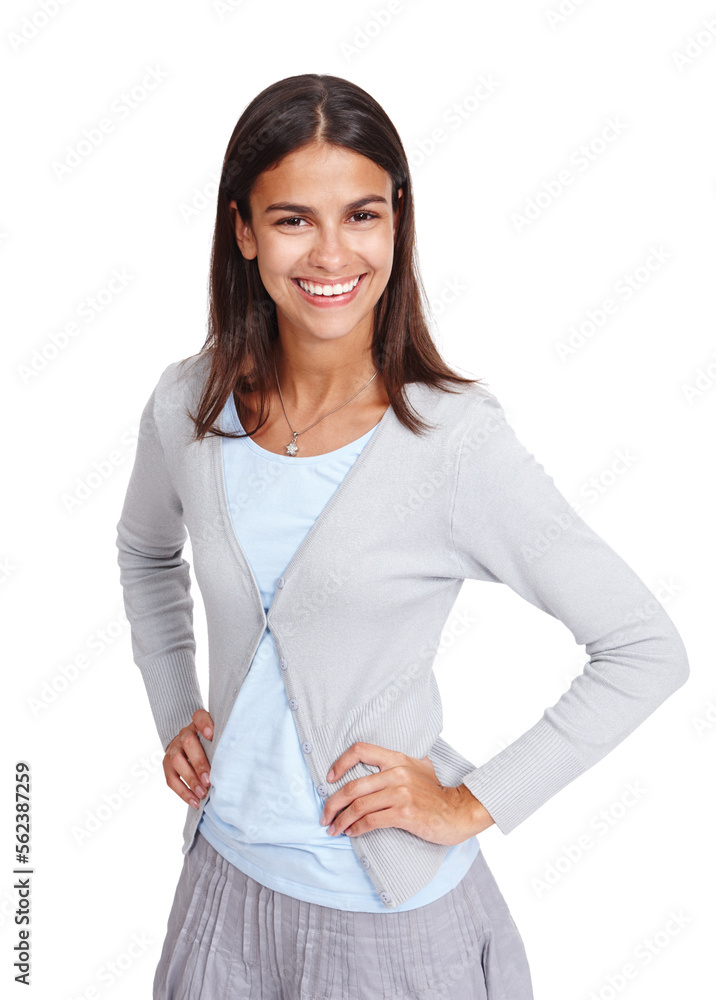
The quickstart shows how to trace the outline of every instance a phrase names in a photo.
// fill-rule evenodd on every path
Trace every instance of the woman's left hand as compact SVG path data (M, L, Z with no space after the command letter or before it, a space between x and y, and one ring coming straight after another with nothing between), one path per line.
M351 746L334 762L332 781L336 781L358 761L379 767L381 771L349 781L326 800L321 821L327 825L333 823L333 834L359 835L380 827L396 827L404 829L427 841L445 845L459 844L490 826L494 821L485 808L464 784L456 787L442 786L428 757L420 759L373 744L360 742Z

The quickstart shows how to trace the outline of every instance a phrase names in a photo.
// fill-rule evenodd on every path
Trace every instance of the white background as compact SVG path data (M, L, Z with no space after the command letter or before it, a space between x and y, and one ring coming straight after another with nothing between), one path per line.
M0 543L5 671L10 693L3 729L0 895L0 978L3 994L56 1000L148 998L180 866L185 806L164 784L159 743L123 616L115 540L141 409L166 365L200 350L206 331L206 285L218 170L235 121L259 90L288 75L315 71L346 77L372 93L394 121L412 161L421 270L433 307L433 332L446 360L496 393L518 435L586 519L629 563L665 605L687 645L690 680L612 753L506 836L493 826L479 840L526 943L537 1000L657 1000L702 996L712 977L714 871L712 852L716 695L709 619L713 606L713 468L716 361L714 290L716 6L693 1L562 4L526 3L408 2L374 3L93 2L45 3L4 3L1 16L3 135L0 264L2 270L4 505ZM587 659L566 628L503 587L467 581L448 623L436 670L444 701L445 737L477 765L519 736L561 695ZM23 759L33 766L32 987L14 982L13 762ZM564 358L557 350L631 274L637 290ZM108 114L115 128L60 177L56 165ZM111 110L152 68L164 78L124 117ZM206 639L201 594L194 588L200 681L206 693ZM115 269L127 283L89 320L86 301L106 289ZM107 798L123 803L89 835L86 825ZM78 502L77 493L97 462L108 474ZM584 170L570 158L583 143L593 159ZM572 847L586 834L592 845L577 861ZM62 347L61 331L73 320L80 331ZM555 194L554 181L569 168L573 182ZM650 962L639 959L645 938L655 943ZM631 783L643 789L637 801L621 800ZM603 809L610 825L601 834L593 821ZM547 889L538 886L552 864L557 877ZM621 134L599 137L611 118ZM680 912L684 925L677 934L669 911ZM523 222L531 198L538 210ZM635 977L618 979L629 963Z

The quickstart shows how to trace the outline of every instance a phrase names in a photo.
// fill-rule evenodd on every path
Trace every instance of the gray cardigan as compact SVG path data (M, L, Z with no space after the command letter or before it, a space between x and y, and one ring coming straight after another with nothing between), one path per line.
M231 523L223 476L220 436L193 442L187 407L195 411L209 358L202 353L166 367L143 410L135 459L117 531L118 561L135 662L140 669L163 748L205 703L197 681L189 562L181 557L188 531L193 567L207 615L209 676L208 709L215 723L214 741L201 740L210 763L266 625L272 631L304 759L323 799L352 779L379 770L360 762L329 786L326 776L332 762L349 746L360 740L430 759L443 786L465 785L484 805L505 835L620 743L690 676L683 640L663 607L631 568L574 510L536 459L518 440L494 394L477 384L449 394L416 382L406 385L407 399L434 428L422 438L401 425L390 405L363 450L307 534L280 578L268 613ZM581 674L531 728L478 767L441 738L442 710L433 664L447 618L466 578L506 584L530 603L563 622L590 657ZM448 849L397 827L375 829L350 840L387 910L408 900L435 876ZM206 798L197 810L187 805L183 851L190 849Z

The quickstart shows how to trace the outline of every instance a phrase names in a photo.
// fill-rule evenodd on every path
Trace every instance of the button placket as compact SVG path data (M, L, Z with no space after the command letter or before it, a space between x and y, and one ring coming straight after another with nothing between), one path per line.
M324 800L330 794L330 790L326 784L321 783L316 786L319 794ZM307 755L311 753L313 749L312 744L307 739L301 742L302 751ZM285 657L279 655L279 666L284 673L288 668L288 663ZM298 700L294 698L289 698L289 705L292 711L296 711L299 706ZM283 587L283 577L281 577L277 583L278 587Z

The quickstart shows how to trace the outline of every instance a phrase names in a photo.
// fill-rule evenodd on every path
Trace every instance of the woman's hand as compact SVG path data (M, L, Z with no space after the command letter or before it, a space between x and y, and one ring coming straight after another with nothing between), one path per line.
M349 781L325 801L321 824L334 824L328 831L335 836L343 832L351 836L362 834L378 827L396 827L404 829L430 842L447 845L461 843L492 825L494 821L483 805L465 786L441 786L429 757L420 759L370 743L355 743L334 762L328 780L335 781L358 761L380 767L381 771Z
M199 731L209 740L213 739L214 725L210 715L205 709L199 709L194 712L191 723L182 729L167 747L163 761L163 768L168 786L179 795L182 800L198 809L199 803L197 797L203 798L210 784L209 763L198 736Z

